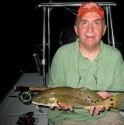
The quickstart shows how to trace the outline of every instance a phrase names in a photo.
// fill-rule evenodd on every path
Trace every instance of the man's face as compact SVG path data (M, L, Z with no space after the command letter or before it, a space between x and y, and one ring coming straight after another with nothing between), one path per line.
M94 12L89 12L87 13L82 17L77 25L75 25L75 28L74 26L76 34L79 36L80 41L84 46L91 47L96 45L99 44L100 41L102 36L105 34L106 28L106 27L103 20L102 19L102 18L98 13Z

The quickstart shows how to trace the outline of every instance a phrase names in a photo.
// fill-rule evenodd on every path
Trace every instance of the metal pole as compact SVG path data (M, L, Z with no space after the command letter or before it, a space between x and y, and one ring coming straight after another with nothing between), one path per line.
M50 7L48 7L48 75L50 72Z
M43 68L43 86L46 86L46 72L45 67L46 63L45 54L46 47L45 43L46 39L45 40L46 36L46 32L45 28L46 24L46 7L43 7L43 41L42 42L43 46L42 44L43 48L42 52L43 56L42 62Z
M106 7L106 19L107 31L107 40L109 41L107 41L110 46L111 41L110 40L110 36L109 23L109 19L108 12L109 14L108 7Z

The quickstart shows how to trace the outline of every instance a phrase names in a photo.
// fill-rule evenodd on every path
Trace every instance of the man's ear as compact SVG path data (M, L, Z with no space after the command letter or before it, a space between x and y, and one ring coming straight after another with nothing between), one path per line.
M75 24L74 26L74 30L77 36L78 36L77 26Z
M106 24L103 29L103 35L102 33L103 37L106 32L106 27L107 29Z

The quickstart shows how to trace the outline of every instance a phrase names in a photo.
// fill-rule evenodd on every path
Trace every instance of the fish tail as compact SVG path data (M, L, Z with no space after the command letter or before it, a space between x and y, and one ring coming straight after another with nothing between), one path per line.
M104 101L111 107L119 110L121 111L124 111L124 94L119 94L115 95L111 97Z

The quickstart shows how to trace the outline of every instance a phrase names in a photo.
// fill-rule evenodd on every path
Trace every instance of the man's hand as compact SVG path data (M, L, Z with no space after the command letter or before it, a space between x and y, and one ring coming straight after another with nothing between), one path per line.
M66 111L67 110L74 111L73 107L71 106L66 106L65 104L61 104L57 103L59 105L57 106L51 106L50 109L52 109L56 108L60 110L65 110Z
M102 113L105 109L108 110L111 108L108 106L101 106L97 107L93 106L90 108L90 114L93 115L95 110L96 114L100 114L101 111ZM104 99L106 99L112 96L111 94L107 92L102 91L100 92L96 92Z

